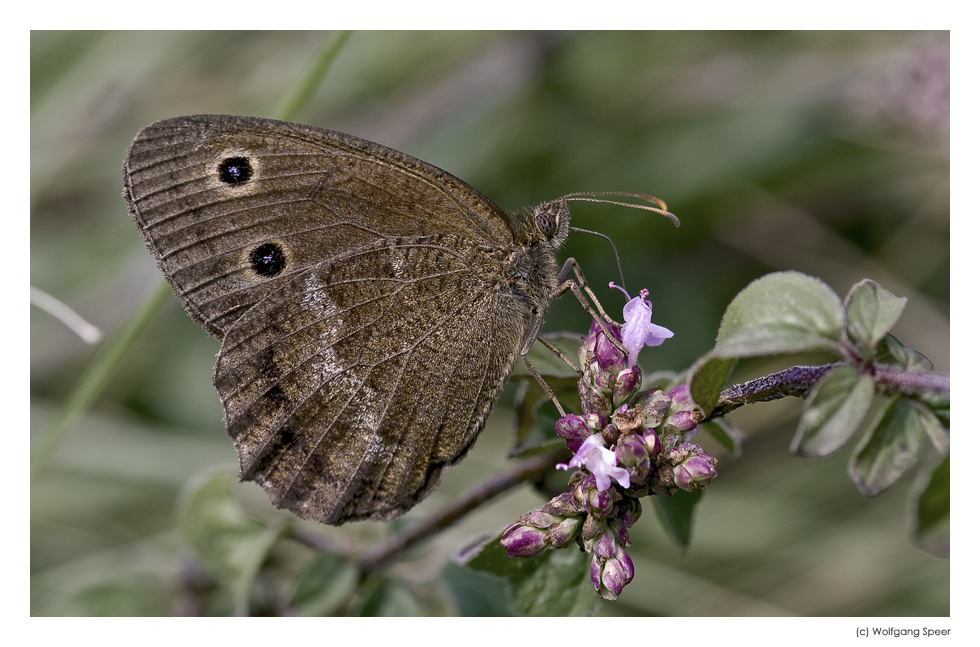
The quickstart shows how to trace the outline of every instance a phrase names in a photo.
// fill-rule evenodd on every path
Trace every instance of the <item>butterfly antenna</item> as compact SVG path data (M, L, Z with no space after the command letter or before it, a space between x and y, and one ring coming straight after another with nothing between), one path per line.
M558 200L573 201L585 201L609 204L653 212L668 218L679 228L680 222L676 216L668 211L666 203L662 200L652 195L632 192L576 192L564 196ZM569 226L570 230L591 234L603 238L609 242L613 249L621 279L621 284L625 289L625 279L623 274L618 251L613 241L607 236L598 232ZM639 204L599 198L595 196L617 196L634 198L645 201L651 204Z
M669 218L676 226L680 226L680 221L676 216L668 211L666 203L659 198L648 194L629 192L578 192L565 195L558 200L598 202L642 210L650 211ZM651 204L638 204L598 198L595 196L608 196L630 197L645 201Z

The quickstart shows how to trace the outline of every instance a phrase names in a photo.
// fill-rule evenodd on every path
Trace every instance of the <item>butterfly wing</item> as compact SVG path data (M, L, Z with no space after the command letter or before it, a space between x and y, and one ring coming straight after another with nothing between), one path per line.
M389 237L452 234L492 248L512 242L506 215L469 185L434 166L393 150L348 135L301 125L246 117L201 115L162 120L141 130L132 143L124 165L124 193L134 219L169 282L192 317L210 333L221 339L226 329L250 307L307 268L347 250Z
M364 518L389 518L406 511L434 488L443 469L457 461L475 439L536 318L526 308L516 307L501 275L500 252L513 242L506 216L475 190L444 171L398 152L345 135L299 125L240 117L198 116L164 120L142 130L132 144L124 169L125 194L135 221L171 284L193 318L223 342L213 377L224 407L226 427L238 450L242 478L259 481L276 505L329 524Z

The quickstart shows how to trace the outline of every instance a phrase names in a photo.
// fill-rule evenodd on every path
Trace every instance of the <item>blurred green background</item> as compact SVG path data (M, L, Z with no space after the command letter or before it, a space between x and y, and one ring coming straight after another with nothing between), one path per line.
M855 281L868 276L910 302L893 334L929 357L940 371L949 371L949 32L572 32L359 32L352 35L317 94L295 120L360 136L424 159L464 179L507 211L576 191L623 190L657 194L682 219L679 230L659 216L605 205L573 204L573 225L602 231L617 243L629 290L650 289L655 322L676 331L674 339L640 356L645 370L683 370L711 346L725 306L752 278L790 268L818 276L843 296ZM121 199L121 163L138 128L165 117L202 112L272 117L326 37L314 32L32 32L31 45L31 284L62 300L109 333L162 280ZM636 577L618 602L601 604L602 615L774 615L949 616L949 562L927 556L909 543L906 510L911 475L874 500L859 495L845 473L850 446L830 459L810 462L787 453L801 402L782 401L739 410L729 420L747 434L743 457L732 458L706 440L705 447L720 456L719 475L698 506L693 544L685 556L669 543L649 509L632 532ZM203 578L175 530L175 501L187 480L212 466L237 469L210 377L218 343L195 326L173 298L121 364L99 399L31 482L31 614L165 614L193 612L190 600ZM475 535L497 531L542 501L532 490L522 488L487 505L394 568L408 593L401 613L444 614L458 611L438 576L449 555ZM35 436L96 353L44 311L31 307L31 429ZM475 449L432 496L399 523L307 528L346 545L366 545L500 470L511 439L511 393L504 393ZM563 254L576 257L610 312L618 313L623 297L603 287L618 276L610 247L598 238L572 234ZM587 331L588 318L571 297L553 303L545 330ZM257 485L235 486L250 511L264 519L278 518ZM753 378L775 368L760 361L741 364L735 379Z

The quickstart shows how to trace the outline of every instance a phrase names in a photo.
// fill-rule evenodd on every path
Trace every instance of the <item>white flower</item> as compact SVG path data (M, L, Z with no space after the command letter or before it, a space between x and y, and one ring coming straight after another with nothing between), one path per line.
M623 345L628 351L628 366L635 366L640 351L644 345L658 346L666 339L673 337L674 333L666 328L652 323L652 304L645 299L649 294L648 290L642 289L637 297L631 299L624 308L624 324L621 332ZM621 290L628 297L630 296L625 290L611 282L609 287Z
M560 463L555 467L566 471L572 467L584 466L596 478L596 486L599 491L608 490L611 485L611 480L615 479L622 487L628 488L630 484L629 474L625 469L618 467L615 453L603 446L601 436L595 433L585 440L575 455L568 464Z

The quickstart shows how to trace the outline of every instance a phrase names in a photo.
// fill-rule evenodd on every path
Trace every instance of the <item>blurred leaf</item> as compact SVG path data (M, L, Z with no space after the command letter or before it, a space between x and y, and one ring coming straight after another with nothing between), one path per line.
M938 417L935 411L925 404L910 399L909 403L916 411L926 433L938 453L943 454L948 451L949 443L949 434L948 429ZM947 415L947 419L945 425L948 425L948 407L945 411Z
M181 498L178 515L179 528L204 567L222 582L231 592L236 614L247 614L251 588L257 573L268 552L282 532L282 526L270 527L248 517L232 496L231 489L234 480L231 474L222 471L204 475L191 482Z
M453 596L460 615L468 617L500 617L517 615L514 605L510 582L504 577L498 576L450 561L443 570L443 577Z
M362 590L367 591L367 596L361 604L353 610L353 615L365 617L416 617L424 615L422 607L405 584L393 578L378 576L368 580Z
M844 306L846 315L847 329L852 339L864 349L866 356L870 358L870 352L876 348L879 342L899 319L908 299L897 297L872 280L864 279L853 286L845 299Z
M457 561L468 567L505 579L509 582L513 606L520 616L578 616L591 615L600 602L592 584L589 572L591 557L576 546L557 550L551 550L540 556L529 558L510 558L499 542L500 534L459 556Z
M849 440L864 418L869 408L875 392L873 378L869 375L858 373L857 369L844 365L830 370L819 380L806 399L804 409L798 425L796 434L791 444L790 451L801 456L813 458L825 457L837 451Z
M771 273L752 282L735 297L726 310L719 329L713 356L721 358L730 358L823 350L836 351L843 318L842 308L839 298L827 285L818 279L796 272Z
M359 574L356 566L330 553L321 553L314 557L306 568L297 576L291 600L291 605L299 615L310 616L323 616L333 614L349 601L357 587Z
M689 388L692 399L702 410L707 416L713 411L717 404L721 392L728 378L735 363L735 359L718 359L710 353L698 360L692 369Z
M654 510L669 538L680 548L682 552L686 552L690 544L693 528L693 515L695 507L702 495L702 491L690 492L679 490L671 497L657 496L653 497Z
M894 483L909 468L915 463L926 430L919 411L903 398L894 395L888 404L879 414L860 444L852 455L848 468L849 474L861 492L868 496L875 496Z
M133 582L124 580L93 586L76 593L69 602L68 608L64 610L64 615L75 616L123 617L142 617L167 615L170 611L164 604L159 592L152 587L150 583Z
M737 457L741 456L742 450L742 442L744 434L730 425L724 418L715 418L715 419L704 421L699 424L708 434L726 449L730 453Z
M950 545L950 456L948 452L926 478L922 479L923 485L913 488L913 497L915 501L913 521L913 533L917 542L922 549L938 557L949 558Z
M892 358L905 369L915 372L925 372L932 371L934 367L933 363L926 357L914 349L905 346L896 338L890 334L886 334L884 340L888 356Z

